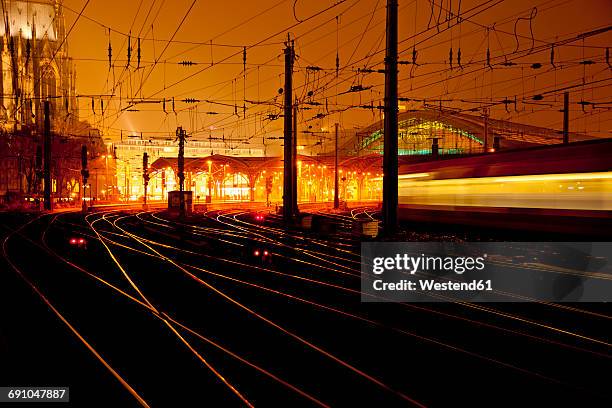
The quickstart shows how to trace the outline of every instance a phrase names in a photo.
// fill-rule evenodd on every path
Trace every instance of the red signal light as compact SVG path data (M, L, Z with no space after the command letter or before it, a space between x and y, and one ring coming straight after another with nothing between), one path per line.
M76 244L77 242L78 241L74 238L73 237L70 241L70 244Z
M265 251L264 252L264 256L270 255L269 254L267 250Z
M257 256L261 255L260 254L259 250L255 250L257 251L254 251L254 255Z
M82 238L78 240L79 244L82 244L86 241Z

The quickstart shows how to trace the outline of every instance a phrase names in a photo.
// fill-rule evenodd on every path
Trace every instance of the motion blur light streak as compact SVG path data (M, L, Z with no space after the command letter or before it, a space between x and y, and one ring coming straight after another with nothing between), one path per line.
M612 171L601 173L529 175L506 177L486 177L478 178L408 181L413 178L402 178L399 183L400 195L400 205L408 204L457 205L489 207L547 208L579 210L599 210L612 211Z

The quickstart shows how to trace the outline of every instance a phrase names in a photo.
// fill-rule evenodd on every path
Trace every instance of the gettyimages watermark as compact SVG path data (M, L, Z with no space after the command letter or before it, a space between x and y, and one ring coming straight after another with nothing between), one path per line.
M612 302L612 242L524 242L464 243L429 242L377 243L362 243L361 289L363 302L451 302L458 301L481 302Z

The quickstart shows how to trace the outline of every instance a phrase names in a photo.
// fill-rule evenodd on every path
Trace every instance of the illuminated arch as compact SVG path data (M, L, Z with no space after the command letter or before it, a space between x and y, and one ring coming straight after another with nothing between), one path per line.
M61 88L61 78L58 66L54 63L46 59L41 62L40 71L42 75L41 88L41 95L43 98L48 97L54 99L58 94L58 89ZM54 92L49 92L52 90Z
M483 130L481 125L469 121L444 112L427 110L420 110L401 113L398 117L398 154L403 155L416 155L431 154L432 138L439 138L440 154L456 154L465 153L483 146ZM383 148L383 134L384 122L380 121L366 129L358 140L357 150L366 151L373 153L382 154Z
M456 154L480 152L484 143L484 118L478 115L448 110L421 109L403 112L398 115L398 127L399 131L398 150L400 155L424 155L431 154L432 138L439 139L439 154ZM516 148L543 145L557 144L562 142L562 133L557 130L496 119L488 118L488 142L491 147L496 137L503 141L504 148ZM356 151L382 154L384 121L379 121L358 134ZM587 140L592 139L587 135L571 132L570 137L573 141Z

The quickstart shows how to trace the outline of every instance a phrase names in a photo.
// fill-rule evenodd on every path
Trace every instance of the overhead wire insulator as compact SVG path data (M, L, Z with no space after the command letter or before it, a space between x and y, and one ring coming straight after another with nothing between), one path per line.
M509 109L508 105L514 102L512 101L507 98L503 100L502 101L503 105L504 104L506 112L508 113L510 112Z
M110 41L109 39L108 49L108 53L109 71L112 67L112 46Z
M449 53L449 62L450 68L452 71L453 67L453 50L451 46Z
M609 47L606 47L606 62L608 66L608 67L612 69L612 66L610 60L610 54Z
M520 112L518 111L517 102L517 97L515 94L514 99L514 109L516 113Z
M412 78L416 66L418 66L417 61L417 53L416 48L413 44L412 57L412 65L410 71L410 78Z
M457 64L460 69L462 69L463 68L461 64L461 50L459 47L457 54Z
M372 87L364 87L364 86L360 84L358 85L354 85L349 88L348 92L359 92L370 89Z
M336 53L336 67L335 65L336 71L336 77L338 77L339 73L339 67L340 63L339 59L339 55L340 54Z
M92 111L94 115L96 114L95 107L95 102L94 98L91 98L91 103Z
M140 68L141 60L141 40L142 39L138 38L137 59L137 67Z
M129 68L131 61L131 51L132 53L131 44L131 35L132 34L128 35L128 40L127 57L127 65Z
M556 68L555 61L555 52L554 43L551 47L550 62L553 68Z
M489 68L492 69L491 62L491 57L490 48L487 48L486 57L486 63Z
M165 97L162 101L162 104L163 112L167 114L168 112L166 110L166 101Z
M586 113L586 109L585 108L587 105L591 105L591 102L582 100L577 104L581 105L581 106L583 113Z

